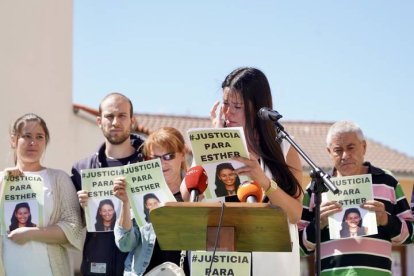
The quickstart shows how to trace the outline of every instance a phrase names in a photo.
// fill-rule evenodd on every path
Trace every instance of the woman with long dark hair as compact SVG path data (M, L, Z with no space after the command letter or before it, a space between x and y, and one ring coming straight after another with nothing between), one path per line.
M366 234L367 230L367 228L362 226L362 217L359 209L357 208L348 208L345 212L342 221L341 225L342 227L340 231L340 237L343 238L361 236Z
M111 231L115 228L114 227L116 220L116 214L114 205L111 199L105 199L100 201L99 205L97 210L95 227L96 231Z
M26 202L22 202L17 204L16 205L11 218L11 225L9 226L9 230L10 232L17 228L22 227L36 227L36 224L32 223L32 218L29 204Z
M276 133L273 123L267 120L261 120L256 113L263 107L273 109L272 96L269 83L263 72L255 68L247 67L242 67L231 72L222 83L223 95L223 103L220 111L221 115L216 123L225 127L244 127L250 158L238 157L234 159L244 163L244 167L235 170L238 175L246 175L257 182L265 192L267 200L284 210L290 223L290 234L293 247L292 252L286 253L259 253L253 252L253 275L267 275L276 273L280 275L299 275L300 264L298 234L296 224L300 219L302 210L301 197L303 193L300 183L302 172L298 154L293 148L289 148L289 144L277 143ZM216 106L212 111L212 119L216 119Z
M235 173L235 169L231 163L225 162L227 163L221 163L216 167L215 182L216 187L215 191L216 197L235 195L237 194L237 190L240 185L240 180L239 176Z
M157 196L153 193L147 193L149 194L145 194L143 198L143 206L145 217L146 222L149 223L150 221L150 216L149 214L151 210L159 206L160 201Z
M245 165L235 170L238 175L246 175L261 186L266 196L264 200L281 208L287 215L289 222L289 227L293 248L292 252L284 253L265 253L253 252L253 275L269 275L273 274L284 275L299 275L300 262L298 237L296 224L300 219L302 211L301 199L303 192L300 184L302 177L302 169L298 153L285 141L277 142L275 128L271 121L261 120L256 113L263 107L273 109L272 96L269 83L263 72L255 68L249 67L242 67L234 70L225 78L222 84L222 105L220 101L216 102L210 112L210 118L214 127L243 127L246 138L250 158L237 157L233 159ZM186 198L190 197L183 182L181 191Z

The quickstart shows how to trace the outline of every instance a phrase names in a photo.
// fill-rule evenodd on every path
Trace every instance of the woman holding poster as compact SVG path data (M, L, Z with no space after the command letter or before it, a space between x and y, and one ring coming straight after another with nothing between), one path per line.
M29 204L26 202L22 202L17 204L16 205L11 218L11 225L9 226L9 230L10 232L17 228L22 227L36 227L36 224L32 223L32 218Z
M298 153L284 140L280 143L276 142L276 132L272 121L261 120L256 113L263 107L273 109L272 97L269 83L264 73L255 68L243 67L234 70L226 77L222 84L223 94L223 103L216 102L211 111L210 116L214 127L243 127L248 147L250 158L237 157L233 159L242 162L245 166L234 170L239 175L245 175L256 181L265 192L266 196L265 200L283 209L286 213L289 220L289 227L293 250L288 253L265 253L253 252L253 275L268 275L272 274L289 275L299 275L300 267L299 245L296 224L300 219L302 211L301 199L303 192L300 183L302 176L302 170Z
M40 161L45 152L46 146L50 139L49 132L44 120L35 114L26 114L16 120L11 130L10 142L14 153L16 167L4 170L1 180L6 173L9 178L38 178L42 180L42 189L37 191L31 190L29 195L34 198L44 198L36 204L43 204L41 211L43 224L36 227L20 227L13 230L7 235L3 235L0 240L0 270L0 274L13 275L72 275L67 248L82 249L83 231L80 209L75 190L70 178L65 172L58 170L44 167ZM23 185L19 188L30 190L30 185ZM4 189L6 200L8 191ZM23 266L21 256L25 256Z
M115 225L114 231L116 244L121 251L130 253L125 263L125 270L124 275L143 275L160 265L166 262L171 262L180 265L180 260L182 256L180 251L169 251L161 250L159 245L153 228L148 217L149 209L154 208L160 201L155 194L149 193L144 195L143 201L145 213L146 222L144 226L138 227L137 223L131 219L130 210L130 205L125 188L126 188L126 182L124 178L119 178L114 181L114 194L121 200L122 204L121 212L118 221ZM173 194L177 201L182 201L182 197L180 191L180 184L186 172L185 149L185 142L183 137L177 129L169 127L163 127L150 134L144 143L143 152L147 160L158 158L161 160L162 169L164 177L169 189ZM190 275L187 258L183 258L183 269L186 275Z

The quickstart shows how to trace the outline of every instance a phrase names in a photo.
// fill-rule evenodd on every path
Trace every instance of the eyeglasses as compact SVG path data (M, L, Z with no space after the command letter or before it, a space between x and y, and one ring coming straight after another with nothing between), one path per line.
M159 158L164 160L165 161L169 161L175 159L176 156L175 153L167 153L165 154L160 156L156 155L148 156L148 160Z

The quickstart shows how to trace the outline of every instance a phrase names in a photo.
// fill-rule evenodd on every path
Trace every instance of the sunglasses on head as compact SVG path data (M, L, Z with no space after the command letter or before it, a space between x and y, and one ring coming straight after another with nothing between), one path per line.
M167 153L165 154L160 156L156 155L148 156L148 158L149 160L159 158L164 160L165 161L169 161L175 159L175 153Z

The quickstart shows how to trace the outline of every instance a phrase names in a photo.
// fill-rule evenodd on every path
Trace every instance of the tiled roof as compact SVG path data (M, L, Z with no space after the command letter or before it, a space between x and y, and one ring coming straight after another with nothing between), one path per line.
M161 127L165 126L169 126L174 127L181 131L182 134L187 138L185 134L188 129L193 128L206 128L211 127L211 123L209 119L204 117L177 116L173 115L165 115L147 114L143 114L137 113L139 114L135 114L139 125L143 125L148 127L149 133Z
M329 157L326 151L326 135L330 126L334 122L284 122L285 129L304 150L313 161L319 166L323 168L331 168L331 163ZM390 170L395 173L402 174L414 175L414 158L390 148L366 136L367 142L367 152L364 159L371 162L376 166Z
M328 155L326 151L325 139L328 129L333 122L303 122L281 121L286 131L311 159L316 165L324 169L331 169L331 163ZM149 134L156 129L163 126L169 126L177 128L187 138L186 131L190 128L204 128L211 127L210 119L204 117L184 116L135 113L138 122L137 131L145 134ZM367 137L368 148L366 155L366 159L379 167L388 169L397 174L409 175L414 176L414 158L408 156L381 144ZM74 108L82 109L94 115L99 113L95 110L78 105L74 105ZM305 169L310 169L306 162L302 160Z

